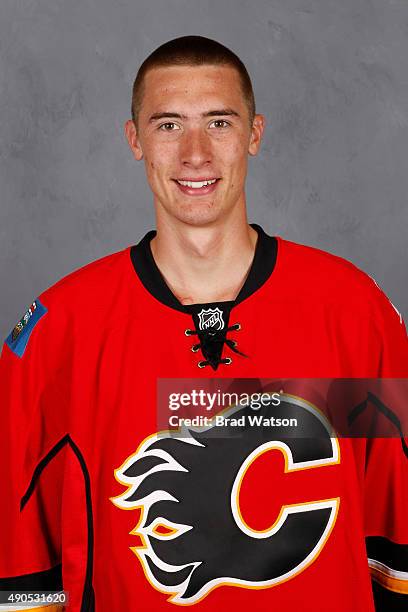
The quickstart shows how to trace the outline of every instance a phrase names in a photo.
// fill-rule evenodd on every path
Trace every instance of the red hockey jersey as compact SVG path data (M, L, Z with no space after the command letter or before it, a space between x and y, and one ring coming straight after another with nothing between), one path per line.
M1 359L1 458L2 475L0 591L57 591L63 588L69 595L69 612L162 611L184 604L202 612L226 609L261 611L346 612L407 610L408 602L408 460L402 438L358 439L328 437L299 447L296 441L283 443L274 430L248 439L219 439L192 432L187 437L159 435L157 416L157 386L159 379L334 377L406 378L408 369L408 342L402 318L373 280L347 261L322 251L268 236L256 225L258 239L254 259L245 283L235 301L183 306L170 291L154 261L149 244L155 232L149 232L140 243L82 268L40 295L5 341Z

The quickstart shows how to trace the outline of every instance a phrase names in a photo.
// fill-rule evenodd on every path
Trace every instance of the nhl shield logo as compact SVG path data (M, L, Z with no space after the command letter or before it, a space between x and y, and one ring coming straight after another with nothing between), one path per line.
M218 307L214 308L203 309L198 313L199 321L199 329L202 330L212 329L217 330L222 330L224 327L223 313Z

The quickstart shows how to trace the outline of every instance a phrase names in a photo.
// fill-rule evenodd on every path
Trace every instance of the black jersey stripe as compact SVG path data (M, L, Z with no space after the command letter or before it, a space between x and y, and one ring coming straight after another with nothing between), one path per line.
M373 559L385 565L393 570L404 572L408 572L408 544L398 544L384 537L378 536L368 536L366 539L366 545L367 555L369 559Z
M372 582L372 586L376 612L407 612L408 608L408 596L391 591L385 588L373 579Z
M62 565L59 564L54 567L41 571L22 575L3 578L0 578L0 590L5 591L14 591L18 592L23 591L30 591L34 592L43 591L59 591L63 590L62 583Z
M83 455L78 447L69 434L62 437L39 463L34 470L32 478L28 487L20 502L20 509L22 512L30 499L35 489L37 482L45 468L61 449L66 445L70 447L76 456L82 471L84 481L86 500L87 528L87 558L84 588L82 596L81 607L81 612L94 612L95 608L95 595L92 581L93 575L93 560L94 538L93 513L92 504L90 475ZM52 590L60 590L58 589L49 589Z

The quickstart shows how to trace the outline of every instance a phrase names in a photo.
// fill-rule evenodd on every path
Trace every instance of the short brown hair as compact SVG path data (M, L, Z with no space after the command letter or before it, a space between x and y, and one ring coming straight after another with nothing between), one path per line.
M208 65L228 65L235 68L239 75L242 90L248 107L250 121L251 125L255 114L255 100L251 80L244 64L235 53L217 41L201 36L184 36L169 41L160 46L147 57L141 65L136 76L133 86L131 111L133 120L136 126L142 102L144 91L144 78L149 69L161 67L179 65L195 66Z

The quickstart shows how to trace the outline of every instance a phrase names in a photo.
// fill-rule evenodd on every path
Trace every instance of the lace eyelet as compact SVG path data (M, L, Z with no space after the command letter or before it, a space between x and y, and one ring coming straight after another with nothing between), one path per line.
M232 358L228 357L227 356L225 363L224 361L225 365L230 365L232 362Z
M192 330L190 329L186 329L184 333L185 333L186 336L191 336L192 334Z
M230 341L233 343L233 344L234 349L237 345L238 344L237 341L233 340Z
M195 353L196 351L197 353L200 347L199 345L194 345L191 347L191 351Z
M240 323L237 323L232 326L236 329L234 330L238 331L242 329L242 328Z
M205 362L201 361L197 363L197 365L199 368L203 368L206 367L207 364Z

